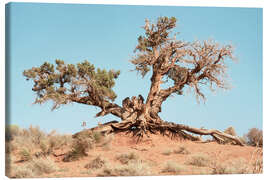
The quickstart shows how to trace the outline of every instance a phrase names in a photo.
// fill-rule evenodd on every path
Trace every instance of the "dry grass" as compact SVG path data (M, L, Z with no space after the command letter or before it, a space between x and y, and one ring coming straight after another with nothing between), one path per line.
M162 171L162 172L177 173L182 172L186 170L184 166L180 165L177 163L172 161L168 161L165 165L165 166Z
M216 166L213 170L212 174L247 174L252 173L252 172L249 166L248 167L248 162L244 159L240 158L238 159L227 161L223 163Z
M167 156L171 154L173 151L169 149L167 149L163 151L162 154Z
M179 146L178 148L174 150L174 153L179 154L190 154L190 153L187 149L187 148L183 146Z
M134 162L131 162L127 164L123 165L117 167L107 166L98 173L98 176L144 176L151 175L149 166L146 164L142 162L138 161Z
M208 155L200 153L196 154L191 155L186 163L186 164L195 166L204 167L209 165L210 161L210 159Z
M140 158L133 152L128 152L130 153L122 154L119 155L115 158L118 160L123 164L127 164L132 161L133 162L138 160Z
M38 159L34 159L23 164L19 166L14 164L12 164L10 169L7 173L7 176L13 178L28 178L37 177L43 174L47 174L52 173L58 170L58 168L52 159L48 158L40 158Z
M263 131L256 128L251 128L253 129L250 129L248 133L247 132L246 136L248 140L248 143L249 145L262 147L263 145Z
M29 163L29 164L33 170L37 175L41 175L45 173L47 174L52 173L58 170L59 169L56 165L53 160L47 157L48 158L42 158L34 159L30 162Z
M106 163L106 160L103 159L99 156L94 159L89 163L84 166L86 169L98 169L104 167Z
M19 152L20 160L21 161L28 161L32 159L32 155L30 150L28 148L24 148Z

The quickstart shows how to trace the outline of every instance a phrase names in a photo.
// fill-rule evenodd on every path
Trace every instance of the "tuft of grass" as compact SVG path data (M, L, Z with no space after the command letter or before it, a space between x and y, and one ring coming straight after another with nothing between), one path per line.
M165 150L161 153L164 155L170 155L172 152L173 151L168 149L166 150Z
M81 171L80 174L82 174L91 175L92 173L92 171L91 170L87 170L85 171Z
M11 171L6 174L6 175L11 178L30 178L35 177L35 174L32 169L27 166L23 165L24 166L11 166L13 167L9 170Z
M114 138L114 136L112 135L106 135L104 138L101 146L102 146L104 150L110 150L111 149L112 141Z
M174 153L179 154L190 154L190 153L187 149L186 147L182 146L181 145L178 149L174 150Z
M106 161L99 156L94 159L89 163L85 165L85 168L90 169L97 169L101 168L105 165Z
M93 131L92 134L93 139L95 142L96 143L100 143L102 139L102 134L98 131Z
M210 161L209 155L208 157L206 154L198 153L199 154L195 154L191 156L190 156L189 160L186 162L187 164L195 166L204 167L208 165L209 165Z
M14 125L7 125L5 128L5 139L8 143L8 141L12 141L14 138L20 134L21 130L19 127L20 126Z
M110 166L108 166L104 167L98 175L99 176L144 176L151 175L149 166L146 164L139 161L135 161L137 162L131 162L127 164L119 166L114 168Z
M48 174L54 172L58 170L58 168L55 164L54 161L48 158L41 158L37 159L34 159L23 164L19 166L13 164L10 169L10 170L7 174L8 177L15 178L30 178L39 176L45 173Z
M180 165L175 162L171 161L168 161L165 165L165 166L162 171L162 172L166 172L177 173L185 171L185 168L184 167Z
M28 148L24 148L19 152L20 160L21 161L28 161L32 159L32 156L30 150Z
M52 159L48 158L40 158L38 159L33 159L33 160L29 162L29 165L35 173L35 174L40 175L44 174L45 173L47 174L52 173L59 170L59 169L56 165Z
M251 169L249 168L248 163L245 159L241 158L237 159L225 162L226 163L219 164L213 168L212 174L248 174L253 173Z
M76 137L78 138L74 139L72 146L72 150L66 154L66 155L63 159L64 162L68 162L73 161L80 159L80 158L88 155L87 152L88 150L93 148L94 147L94 143L92 138L88 137L89 138L80 137Z
M117 161L118 160L123 164L127 164L132 161L136 161L140 158L133 152L130 152L126 154L121 154L116 157Z

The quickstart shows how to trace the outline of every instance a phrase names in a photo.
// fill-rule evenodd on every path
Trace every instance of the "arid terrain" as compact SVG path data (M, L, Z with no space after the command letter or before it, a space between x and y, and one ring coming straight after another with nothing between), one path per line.
M136 138L132 138L130 134L120 133L103 136L97 133L93 135L93 140L90 146L85 146L83 151L75 150L82 146L74 146L74 141L69 135L58 135L54 132L47 135L43 134L39 129L30 127L29 130L21 130L8 142L6 142L7 168L7 176L16 178L26 177L78 177L101 176L123 176L162 175L179 175L202 174L228 174L251 173L262 173L262 148L250 146L226 145L209 142L206 143L175 139L165 136L152 134L136 144ZM31 136L28 135L31 131Z

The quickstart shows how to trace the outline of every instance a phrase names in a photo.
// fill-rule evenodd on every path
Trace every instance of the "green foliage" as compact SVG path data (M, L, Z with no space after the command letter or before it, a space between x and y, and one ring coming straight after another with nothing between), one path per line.
M176 21L178 20L174 17L169 18L167 17L159 17L156 23L157 24L151 24L146 18L146 22L144 28L145 32L145 36L139 36L138 39L138 44L135 49L135 53L137 50L140 52L138 56L132 60L131 59L131 63L135 65L135 69L144 77L150 70L151 63L149 62L152 58L153 54L153 50L158 48L158 46L162 46L165 42L169 41L169 36L171 28L172 30L176 25Z
M90 98L86 99L89 100L83 103L91 105L98 100L107 100L114 101L116 95L112 89L115 84L115 80L119 75L121 71L110 70L108 71L104 69L95 69L94 65L91 64L87 61L82 62L77 64L76 66L72 64L65 64L65 62L57 59L55 62L57 64L55 68L53 64L46 62L39 67L34 67L30 69L24 71L23 74L27 80L31 79L34 83L32 90L36 92L37 97L35 103L41 104L51 99L54 103L53 109L58 108L62 104L67 104L74 101L74 99L83 96L87 97L95 95L95 101Z

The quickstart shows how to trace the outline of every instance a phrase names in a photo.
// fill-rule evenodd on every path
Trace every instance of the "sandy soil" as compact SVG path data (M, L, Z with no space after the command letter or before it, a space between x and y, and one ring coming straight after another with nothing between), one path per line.
M103 169L92 169L88 170L84 166L99 155L110 163L111 166L116 167L122 164L116 159L117 155L132 152L136 153L140 160L148 164L151 170L151 175L198 174L211 174L213 169L213 164L209 163L209 165L202 167L195 166L187 164L188 161L192 155L201 154L207 155L211 161L219 164L240 159L244 159L246 163L252 165L256 159L260 158L256 152L259 148L248 146L243 147L234 145L222 145L215 142L203 143L179 140L180 139L171 139L168 137L160 135L152 135L148 138L144 138L141 142L137 143L135 139L124 133L118 133L113 139L109 148L98 146L88 151L88 156L84 157L77 161L69 162L63 162L62 160L63 156L56 157L52 155L49 157L53 158L56 164L61 169L56 172L49 174L42 175L42 177L83 177L96 176ZM169 160L185 167L185 170L177 173L169 172L163 172L164 166ZM172 152L181 146L190 152L189 154L178 154ZM60 154L69 151L66 149L55 151L55 154ZM173 151L168 155L164 153L169 151Z

